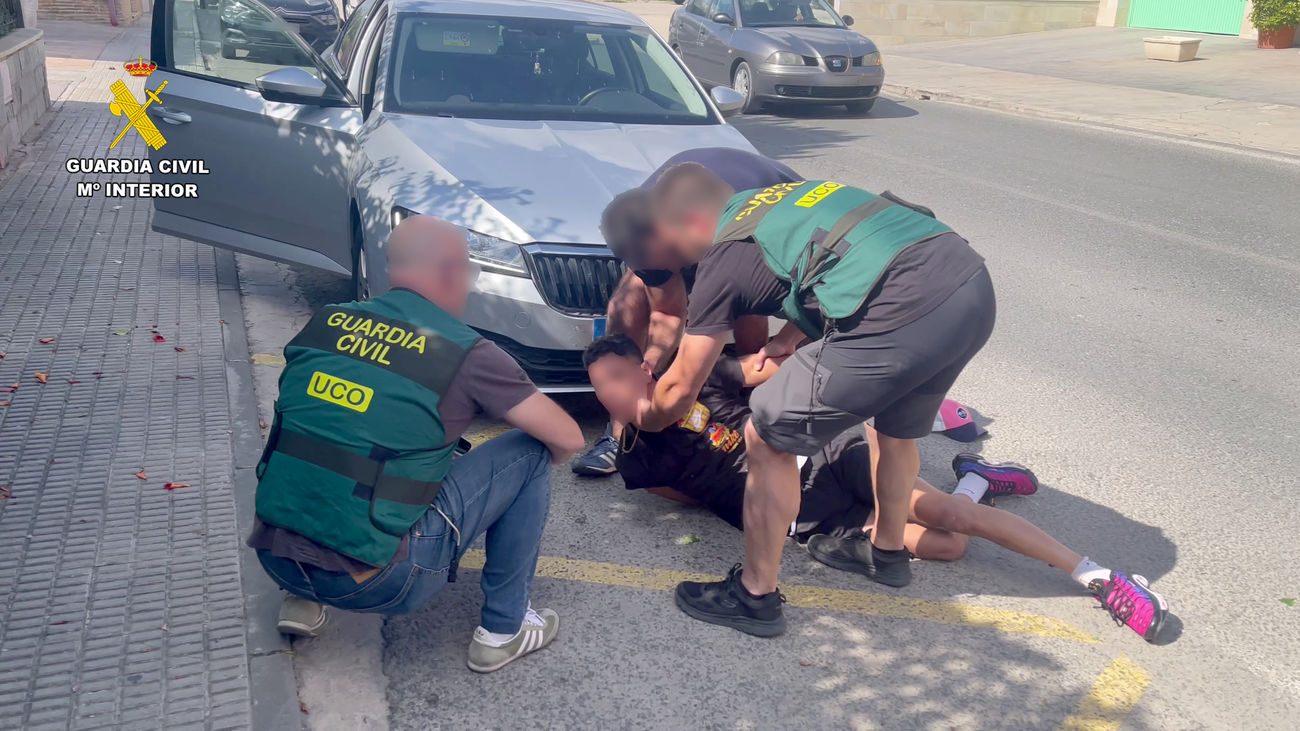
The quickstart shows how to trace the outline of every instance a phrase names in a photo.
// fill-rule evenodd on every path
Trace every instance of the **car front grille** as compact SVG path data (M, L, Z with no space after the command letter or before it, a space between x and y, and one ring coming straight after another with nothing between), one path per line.
M849 66L849 58L839 55L825 56L826 65L828 69L833 72L844 72Z
M776 85L776 91L779 96L806 98L825 99L849 99L870 97L876 94L877 87L869 86L826 87L801 85Z
M532 276L548 305L567 314L597 316L606 313L607 304L623 273L623 266L617 259L607 253L594 255L542 252L529 252L528 259Z

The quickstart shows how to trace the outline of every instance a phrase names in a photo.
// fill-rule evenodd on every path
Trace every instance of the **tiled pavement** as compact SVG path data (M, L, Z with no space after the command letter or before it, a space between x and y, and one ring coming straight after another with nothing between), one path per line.
M297 703L283 643L266 629L267 595L240 548L251 474L258 438L233 261L228 254L149 231L150 200L79 198L63 162L70 157L145 157L144 145L132 131L111 154L106 151L122 122L107 111L108 84L123 76L118 62L147 47L147 34L135 28L111 44L81 83L70 84L21 154L0 175L0 421L0 582L0 728L279 728L297 724ZM246 613L257 612L261 634L247 630ZM167 491L167 482L191 485Z

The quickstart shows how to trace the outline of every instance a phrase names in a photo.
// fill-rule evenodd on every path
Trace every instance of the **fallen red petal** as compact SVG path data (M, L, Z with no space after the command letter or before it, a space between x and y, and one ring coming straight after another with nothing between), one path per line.
M10 405L10 401L8 400L3 400L5 401L0 401L0 407L6 407Z
M6 357L7 353L8 352L2 351L0 351L0 359L4 359Z
M49 374L45 372L35 372L34 376L37 381L42 384L46 384Z
M172 490L184 488L188 488L192 486L190 483L176 483L168 482L163 485L163 489L168 490Z
M186 349L182 347L178 346L174 346L174 350L177 352L186 352Z
M53 342L57 338L53 337L45 337L47 338L42 338L37 341L41 344L48 344Z
M162 335L155 333L153 337L154 342L159 343L165 342L165 338Z
M8 483L4 485L0 485L0 499L7 499L12 498L12 492L10 488L12 483Z
M143 480L147 479L146 473L142 470L134 474L138 479Z

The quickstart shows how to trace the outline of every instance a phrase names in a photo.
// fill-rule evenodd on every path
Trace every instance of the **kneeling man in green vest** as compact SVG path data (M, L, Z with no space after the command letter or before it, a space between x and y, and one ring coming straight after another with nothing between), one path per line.
M789 321L763 352L769 357L792 356L750 399L752 416L744 432L749 464L743 512L745 557L722 582L679 584L675 597L680 608L692 617L760 636L776 636L786 629L777 582L782 548L801 505L797 455L811 456L843 431L867 420L877 512L874 524L843 538L820 542L813 556L822 562L861 573L880 583L902 587L911 581L909 555L903 544L911 491L920 470L916 440L929 433L945 393L992 332L995 316L994 290L982 258L961 238L919 206L831 181L792 182L738 194L708 168L686 162L667 171L655 185L655 214L661 235L647 245L669 248L684 261L698 262L695 285L689 296L686 330L675 361L637 410L641 429L663 429L685 416L722 351L737 318L752 315L781 316Z
M412 216L394 229L386 249L392 290L371 300L324 307L287 346L274 423L258 470L257 521L250 541L267 573L288 593L280 618L280 631L311 636L325 623L323 604L351 611L396 614L416 611L456 577L457 563L477 536L485 534L486 559L480 579L485 602L469 648L468 666L486 673L550 644L558 632L559 617L549 609L534 610L528 598L550 500L549 465L566 461L585 444L578 425L550 399L540 393L510 356L460 321L478 269L469 259L464 231L438 219ZM500 419L517 428L452 460L461 433L479 413Z

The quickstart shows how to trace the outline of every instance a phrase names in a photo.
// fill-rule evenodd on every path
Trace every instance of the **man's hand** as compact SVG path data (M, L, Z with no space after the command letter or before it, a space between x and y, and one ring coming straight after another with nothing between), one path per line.
M805 337L802 331L794 323L787 322L780 332L769 341L767 345L755 355L755 372L762 372L769 361L775 361L772 365L778 365L786 358L794 354Z
M663 377L659 380L651 397L639 400L637 410L637 425L647 431L660 431L684 416L694 401L722 351L726 340L726 332L713 335L686 335L683 339L677 357Z

